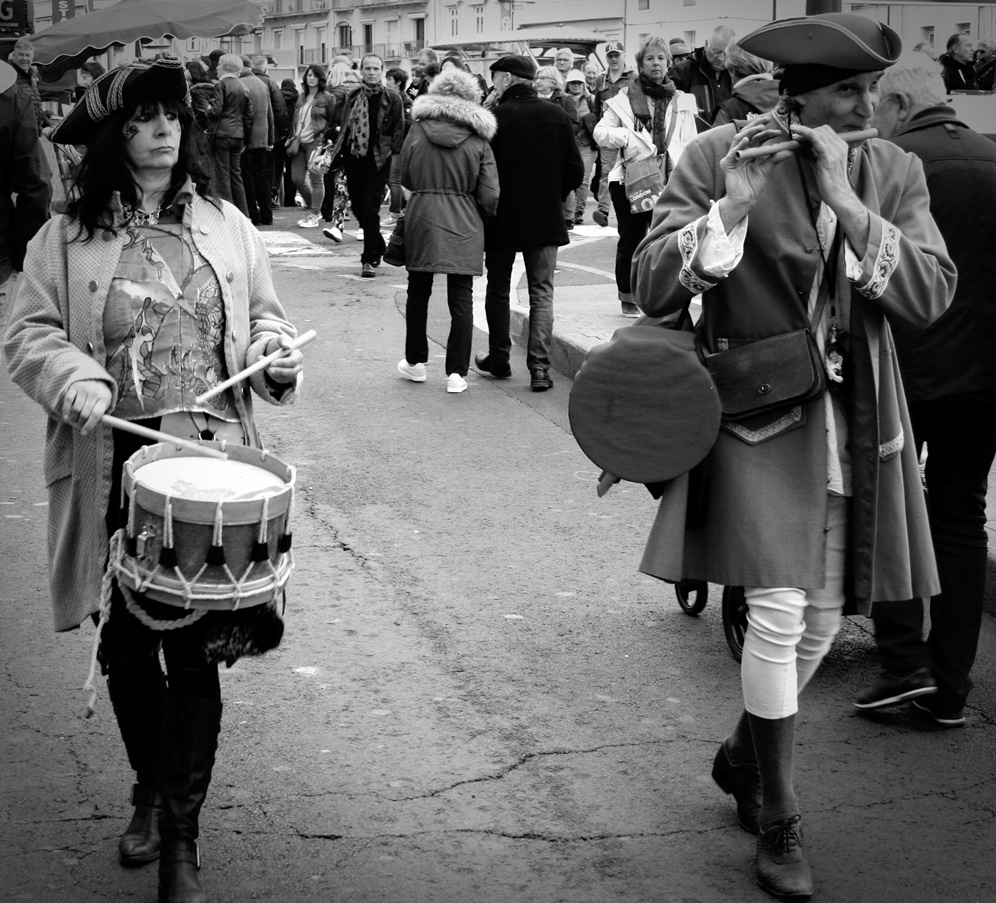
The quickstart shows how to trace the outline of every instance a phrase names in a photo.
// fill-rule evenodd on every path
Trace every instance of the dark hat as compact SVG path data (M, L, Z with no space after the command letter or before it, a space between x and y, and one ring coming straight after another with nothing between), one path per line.
M786 19L770 23L754 31L738 42L741 49L782 66L819 65L852 72L869 72L883 70L894 64L900 56L902 45L900 37L893 29L877 21L860 15L845 13L825 13L812 16Z
M218 59L223 55L224 55L225 51L219 48L216 48L209 53L208 58L212 63L217 63Z
M720 428L720 407L716 389L696 350L694 333L651 325L638 325L617 329L609 342L592 348L573 381L569 399L569 421L576 442L595 465L617 477L632 482L653 483L667 481L687 472L703 460L715 443Z
M55 143L72 144L87 144L104 121L115 112L130 108L143 101L181 101L189 106L191 102L183 65L175 59L163 59L149 63L137 62L108 72L96 79L76 105L62 121L54 127L49 140Z
M624 46L621 41L608 41L604 51L606 55L614 53L623 54L625 53Z
M507 55L499 59L491 65L490 70L492 73L499 72L507 72L518 77L526 79L531 79L535 77L537 69L534 61L529 57L518 55Z

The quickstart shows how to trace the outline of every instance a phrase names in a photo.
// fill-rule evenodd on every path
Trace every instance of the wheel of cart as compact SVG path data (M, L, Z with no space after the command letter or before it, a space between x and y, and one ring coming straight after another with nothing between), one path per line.
M747 626L747 608L743 588L738 586L728 586L723 589L721 608L724 634L733 657L739 662L742 657L744 636ZM705 609L708 599L708 585L706 581L687 580L678 582L675 586L676 595L682 611L691 616L695 616Z
M684 580L675 584L675 590L679 605L683 612L691 616L698 615L706 606L708 599L708 585L706 581L690 580Z
M745 634L747 627L747 606L743 587L737 586L726 586L723 591L722 598L722 617L724 632L730 651L737 662L741 661Z

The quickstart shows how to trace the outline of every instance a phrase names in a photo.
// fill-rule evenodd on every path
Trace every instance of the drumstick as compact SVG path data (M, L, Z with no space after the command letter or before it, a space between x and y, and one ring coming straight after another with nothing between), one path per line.
M283 356L289 351L299 348L313 340L317 335L316 330L309 330L296 338L287 348L282 348L262 358L254 364L248 367L204 393L196 397L195 401L200 404L240 382L267 366L272 362Z
M735 158L739 160L766 156L787 150L794 151L804 146L804 142L796 140L782 142L754 147L736 151ZM840 138L849 143L855 143L877 137L878 133L876 129L872 128L864 130L852 132L839 133Z
M225 452L197 443L144 427L129 421L105 414L101 419L103 423L109 426L166 444L175 444L205 456L227 460L229 456Z

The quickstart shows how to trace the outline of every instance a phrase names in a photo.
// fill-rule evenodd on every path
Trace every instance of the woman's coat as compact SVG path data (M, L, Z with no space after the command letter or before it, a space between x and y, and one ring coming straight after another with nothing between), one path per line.
M602 116L594 130L594 140L599 146L622 149L609 175L608 181L625 182L626 163L657 157L657 151L651 132L637 126L628 94L630 87L624 87L604 104ZM673 169L686 148L698 135L695 118L696 107L693 95L677 90L666 115L666 123L669 128L673 115L678 117L667 148L669 161Z
M66 215L52 218L28 245L24 275L18 281L4 347L12 379L48 412L44 465L45 479L49 494L48 533L50 587L56 631L74 628L97 608L108 552L108 538L105 525L112 477L113 431L99 424L86 438L61 420L62 401L71 384L84 380L103 381L114 394L110 413L116 402L116 384L105 369L107 354L102 335L104 305L128 234L124 230L95 232L90 242L74 240L78 228ZM195 246L212 267L219 282L225 310L224 355L229 374L236 373L265 356L268 343L282 335L296 336L274 292L268 256L257 230L232 204L193 196L185 208ZM260 445L251 406L251 389L271 404L287 404L295 400L295 384L275 393L260 370L233 392L240 418L253 445Z
M848 591L860 603L932 596L939 588L914 443L887 317L923 326L937 318L951 302L956 273L930 212L921 162L887 142L872 139L857 150L851 178L858 196L871 210L869 243L863 271L871 283L860 295L845 275L843 253L838 274L839 294L849 302L854 375L849 417L853 487ZM640 569L667 580L700 579L727 585L821 587L824 583L827 480L824 399L782 413L724 427L712 452L700 468L666 486ZM796 162L790 159L775 169L762 197L749 214L743 259L727 278L717 281L696 269L696 253L711 202L726 194L720 161L731 145L736 127L728 125L704 133L686 149L655 209L652 228L634 255L634 297L648 316L674 314L702 292L705 342L714 351L722 338L738 344L810 326L806 307L821 253ZM804 165L815 213L819 196L811 168Z
M483 274L484 236L484 219L495 215L499 198L499 183L497 169L490 143L497 130L495 116L476 103L448 95L427 94L418 98L413 105L414 122L401 152L401 181L412 193L405 211L405 244L406 266L409 271L479 275Z

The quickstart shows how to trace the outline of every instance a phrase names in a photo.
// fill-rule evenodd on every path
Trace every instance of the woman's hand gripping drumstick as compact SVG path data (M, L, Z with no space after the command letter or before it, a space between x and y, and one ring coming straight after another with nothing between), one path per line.
M268 354L252 365L234 375L201 395L196 397L195 401L200 404L244 380L260 370L266 369L270 378L279 383L291 383L296 379L303 366L303 356L299 349L317 337L316 330L309 330L295 339L291 339L287 336L281 336L275 340L279 346L276 350Z

